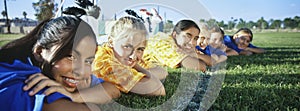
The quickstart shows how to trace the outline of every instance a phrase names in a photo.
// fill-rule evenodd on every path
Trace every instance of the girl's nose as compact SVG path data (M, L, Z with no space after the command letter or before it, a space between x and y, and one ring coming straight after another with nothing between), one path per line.
M88 76L89 73L93 73L91 71L91 66L88 65L83 62L82 64L78 63L76 64L72 64L74 65L74 69L73 70L75 71L73 71L75 75L75 76L79 77L83 77Z
M130 59L135 60L136 56L135 52L133 52L129 57Z

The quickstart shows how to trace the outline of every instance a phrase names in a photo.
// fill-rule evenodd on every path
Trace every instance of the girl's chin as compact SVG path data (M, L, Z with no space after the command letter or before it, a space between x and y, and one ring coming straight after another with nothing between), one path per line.
M239 49L245 49L247 47L239 47Z
M69 92L73 92L77 89L75 88L65 87L65 89Z

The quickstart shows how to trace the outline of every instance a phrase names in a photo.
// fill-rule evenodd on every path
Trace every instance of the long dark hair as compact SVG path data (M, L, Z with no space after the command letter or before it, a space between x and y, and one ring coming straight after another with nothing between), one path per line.
M96 44L96 39L92 29L88 24L77 17L71 16L63 16L58 18L50 20L46 20L39 25L30 33L22 38L10 42L4 46L0 49L1 62L11 62L16 59L20 60L27 63L27 57L30 57L35 66L42 68L42 73L46 75L52 79L51 68L52 70L52 64L57 61L67 56L71 53L74 42L80 41L81 38L86 36L93 37ZM47 49L49 49L55 45L59 47L53 53L53 58L49 61L45 61L41 63L34 59L33 54L33 48L37 46Z
M21 38L10 42L0 48L0 62L4 62L11 63L16 59L28 64L28 57L31 58L32 63L36 66L41 68L43 74L53 79L51 71L53 63L63 58L68 56L72 51L73 45L75 45L84 37L92 37L95 41L96 46L96 37L91 27L85 22L80 19L80 16L85 15L89 15L98 18L100 9L98 6L94 6L89 0L76 0L76 4L78 4L81 8L74 7L70 7L63 11L64 14L68 14L70 16L63 16L53 19L49 19L42 22L37 26L28 34ZM50 61L45 61L41 62L36 60L33 54L33 49L36 47L41 47L45 49L49 49L53 47L53 46L57 46Z
M235 34L239 33L240 32L246 33L250 35L250 41L254 40L253 39L253 35L252 31L248 28L240 28L239 30L234 33Z
M194 27L198 29L200 33L200 28L198 26L194 21L190 20L180 20L175 26L173 30L174 33L175 31L178 35L181 31L184 31L192 27Z
M6 62L11 63L14 61L12 60L18 59L24 62L25 60L26 62L26 57L31 56L32 54L32 49L38 38L38 36L41 31L41 30L44 26L50 19L47 19L42 22L37 26L28 34L18 39L12 41L8 43L0 48L0 62Z

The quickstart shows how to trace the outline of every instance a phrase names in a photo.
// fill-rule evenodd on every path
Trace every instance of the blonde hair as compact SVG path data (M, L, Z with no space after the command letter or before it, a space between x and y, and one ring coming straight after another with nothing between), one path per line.
M198 24L200 28L201 32L199 33L200 39L203 35L206 39L206 37L210 37L210 33L209 29L210 31L208 24L204 23L199 23L201 24Z
M139 33L145 35L146 39L148 37L148 33L144 24L141 20L133 17L126 16L119 19L112 27L111 31L109 35L109 39L113 41L116 40L127 37L132 36Z

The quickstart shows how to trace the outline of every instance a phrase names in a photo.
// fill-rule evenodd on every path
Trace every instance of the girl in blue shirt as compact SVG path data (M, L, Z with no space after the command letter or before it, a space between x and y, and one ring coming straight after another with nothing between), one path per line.
M112 84L104 82L92 75L91 69L91 65L93 61L96 50L96 37L91 27L77 16L64 16L43 21L33 30L27 35L19 39L13 41L1 47L0 52L0 109L7 111L18 111L22 110L29 111L49 110L53 111L58 110L81 110L92 110L90 109L99 110L94 104L87 104L88 103L96 103L96 104L108 102L114 97L118 97L120 92ZM80 11L74 11L69 12L69 14L77 15L72 12L80 13Z
M246 28L241 28L232 36L227 36L229 35L224 36L224 42L227 47L226 52L226 53L228 56L233 55L251 55L257 53L263 53L266 51L263 49L255 46L250 43L252 41L253 37L252 31L250 29Z

